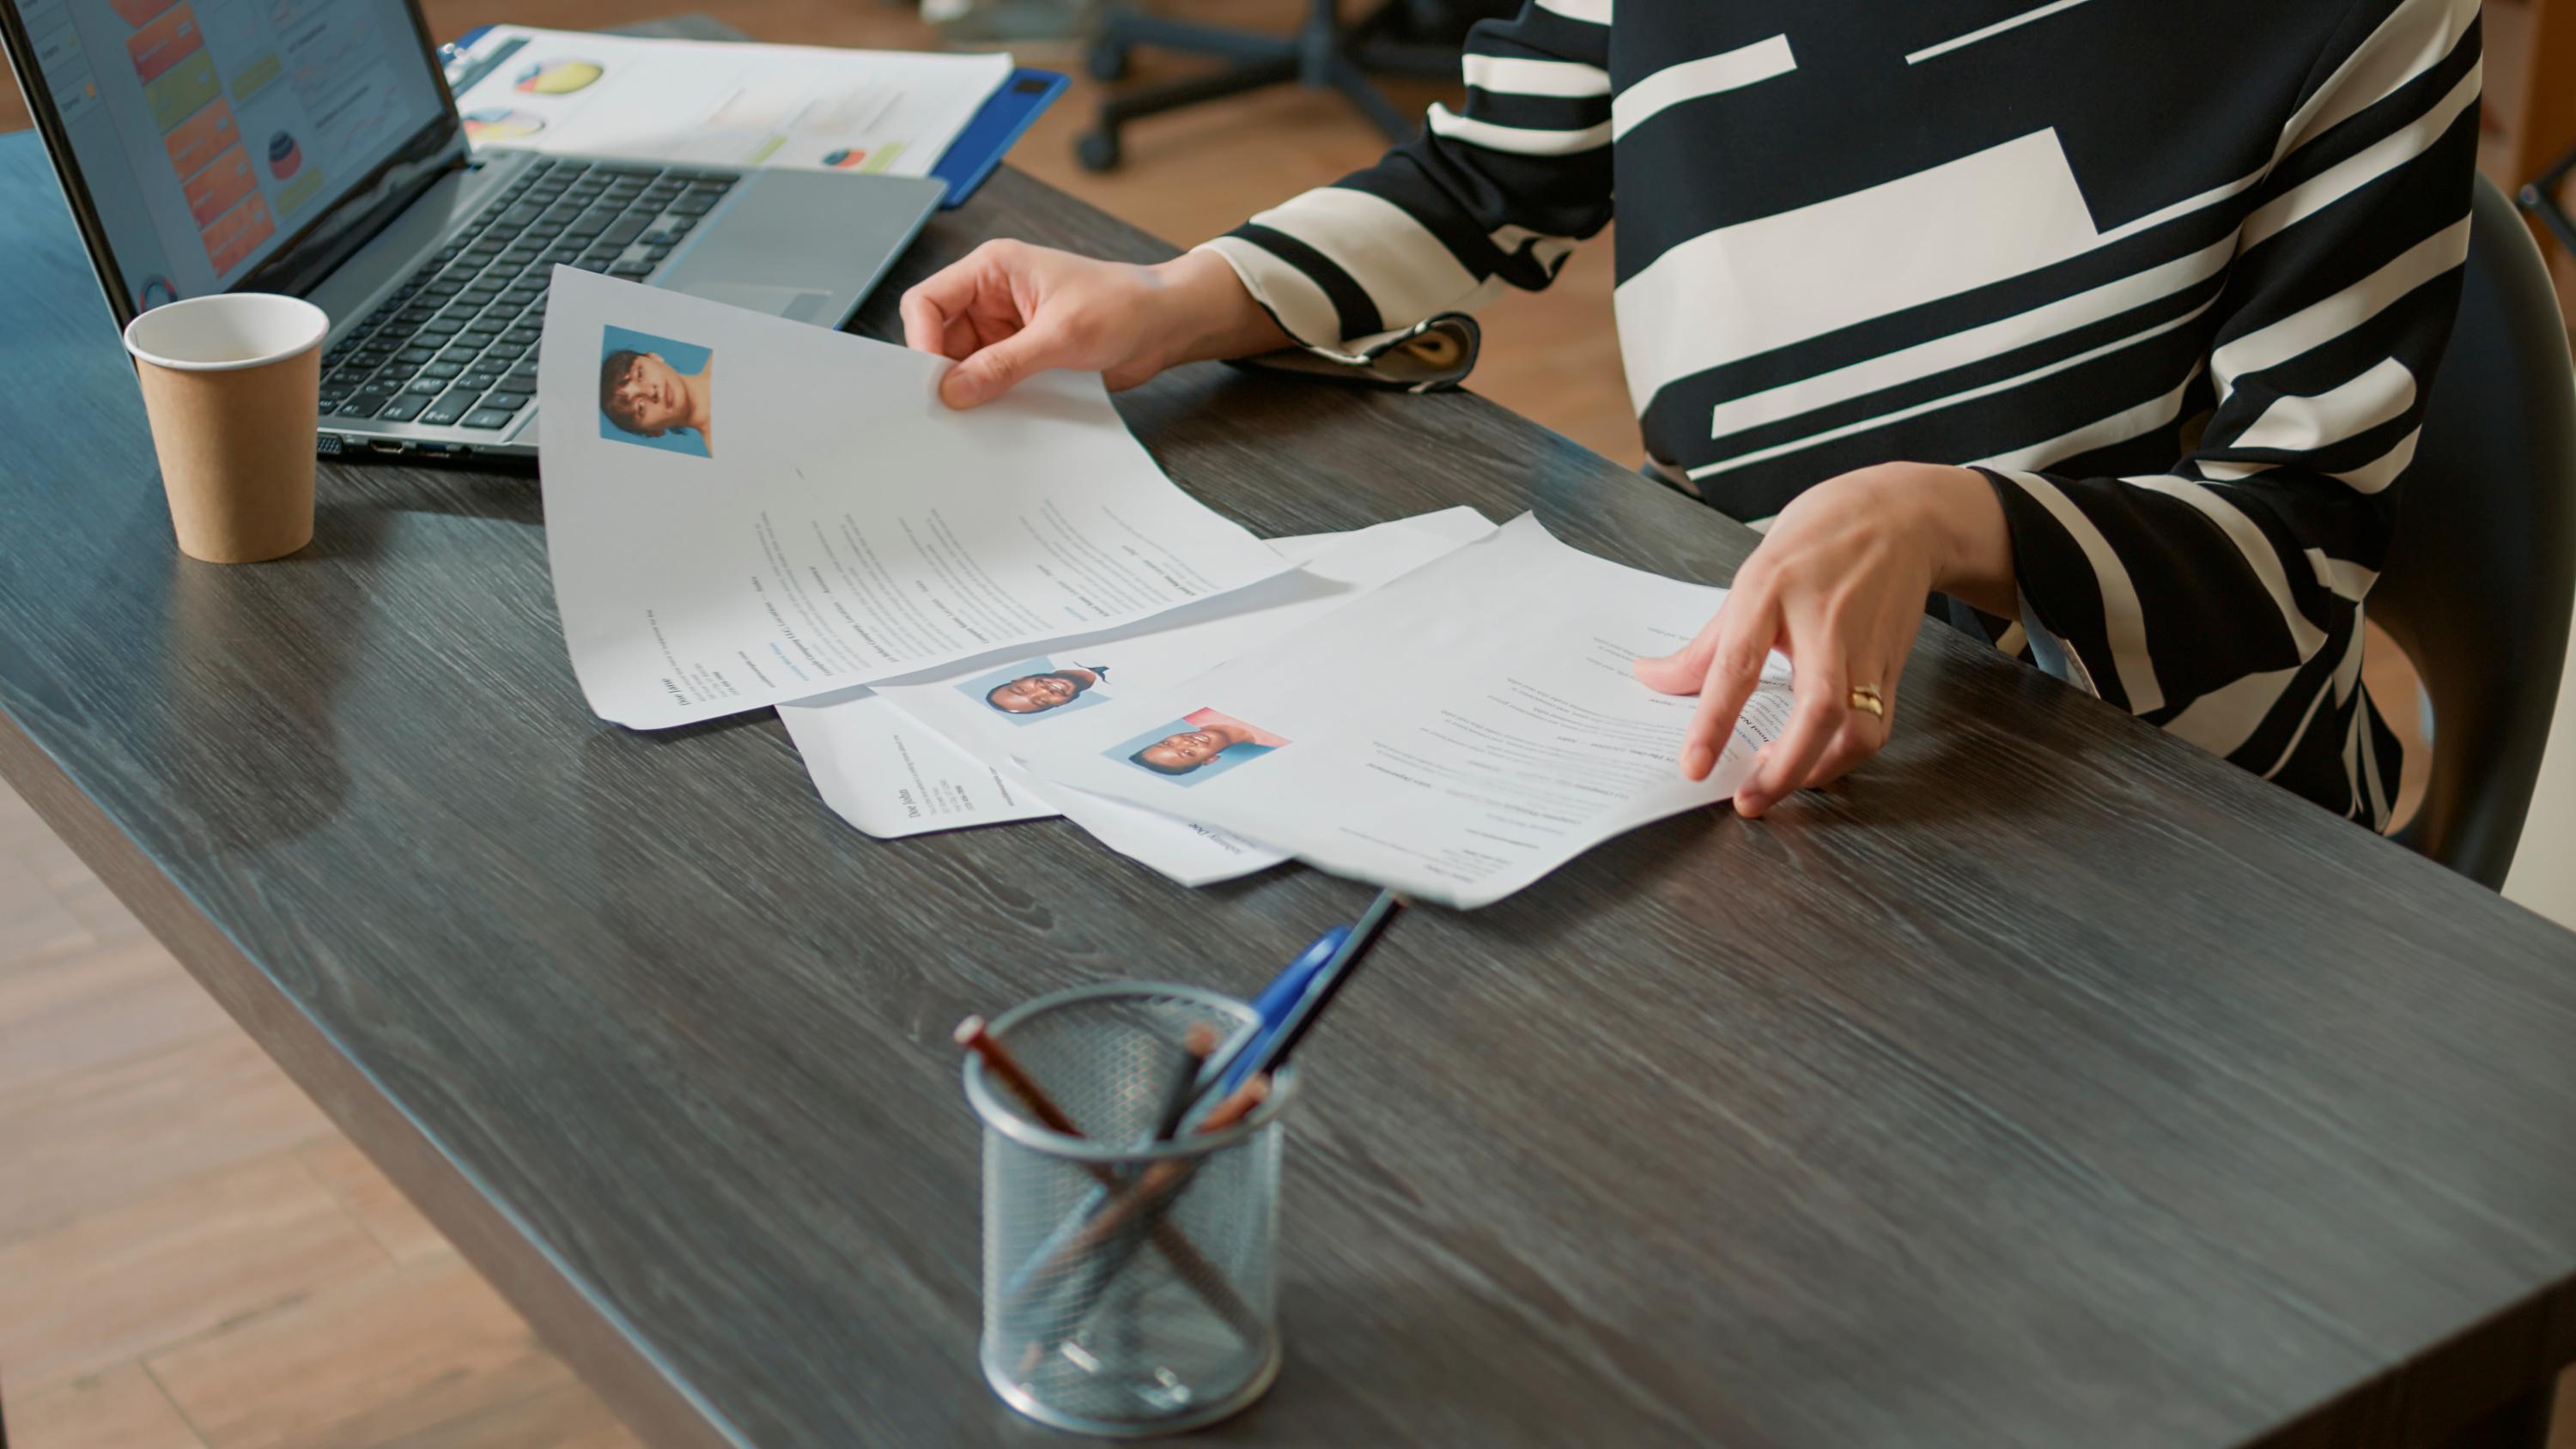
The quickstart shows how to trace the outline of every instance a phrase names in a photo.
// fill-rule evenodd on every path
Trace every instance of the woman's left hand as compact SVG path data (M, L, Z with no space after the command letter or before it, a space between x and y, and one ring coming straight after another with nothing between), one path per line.
M1685 778L1707 778L1774 648L1793 663L1794 710L1785 732L1759 753L1752 773L1733 795L1738 814L1755 818L1795 790L1830 783L1882 749L1894 725L1903 670L1931 593L1948 592L1999 615L2014 612L2010 537L2000 505L1985 477L1967 468L1901 463L1858 470L1809 488L1785 508L1738 574L1720 611L1685 648L1670 656L1636 661L1635 673L1647 685L1668 693L1700 695L1682 746L1680 766ZM1876 689L1884 713L1854 706L1855 689Z

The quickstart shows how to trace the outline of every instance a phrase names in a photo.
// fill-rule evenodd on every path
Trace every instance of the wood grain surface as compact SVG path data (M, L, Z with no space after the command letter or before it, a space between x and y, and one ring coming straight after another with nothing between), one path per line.
M2422 1442L2497 1413L2576 1350L2576 936L1961 637L1929 629L1910 664L1897 745L1845 789L1801 798L1758 826L1706 812L1637 831L1487 911L1408 913L1307 1052L1282 1209L1287 1370L1266 1402L1211 1437L1282 1444L2091 1445ZM287 562L226 570L174 554L136 392L32 136L0 141L0 769L344 1128L649 1439L681 1445L1038 1443L976 1375L978 1148L946 1031L960 1017L1075 983L1145 975L1248 991L1368 891L1297 867L1197 892L1177 888L1055 821L876 844L824 811L770 715L644 736L590 718L563 656L532 478L467 469L326 466L316 543ZM1125 415L1179 484L1267 536L1342 528L1464 502L1499 520L1530 508L1569 543L1655 571L1722 582L1750 533L1471 395L1407 398L1196 367L1124 396ZM941 214L858 325L886 336L901 286L995 234L1144 259L1163 245L1008 171L970 208Z

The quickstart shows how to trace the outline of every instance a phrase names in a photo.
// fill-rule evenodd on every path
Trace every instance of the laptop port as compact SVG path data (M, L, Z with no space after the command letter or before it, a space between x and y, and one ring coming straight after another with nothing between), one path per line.
M369 439L367 445L371 452L388 455L399 455L408 451L410 445L400 441L380 439Z

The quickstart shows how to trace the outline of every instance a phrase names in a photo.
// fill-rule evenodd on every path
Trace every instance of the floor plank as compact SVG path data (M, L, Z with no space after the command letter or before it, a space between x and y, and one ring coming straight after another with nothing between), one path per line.
M642 1442L582 1385L569 1381L521 1399L385 1442L379 1449L637 1449Z
M137 1200L84 1215L69 1224L0 1247L0 1284L8 1285L9 1310L0 1316L0 1360L12 1385L34 1390L52 1380L102 1371L144 1353L385 1268L391 1261L290 1152L279 1152L244 1164L173 1183Z
M148 939L75 951L23 963L0 973L0 1104L5 1104L45 1082L233 1032L232 1021L158 944Z
M0 856L0 972L30 963L51 960L95 943L87 927L43 881L30 862L14 856Z
M569 1371L538 1346L527 1326L470 1267L449 1251L347 1281L146 1360L153 1375L212 1449L276 1449L386 1443L505 1408L573 1383Z
M9 1163L13 1187L0 1197L0 1241L22 1240L113 1205L139 1201L171 1184L249 1161L279 1156L302 1175L303 1186L320 1193L320 1185L290 1156L296 1149L334 1136L330 1123L248 1038L235 1029L184 1045L52 1079L0 1101L0 1162ZM321 1200L337 1212L338 1203L322 1192Z
M126 1363L95 1374L82 1375L23 1396L10 1395L5 1410L12 1449L204 1449L203 1443L139 1363Z

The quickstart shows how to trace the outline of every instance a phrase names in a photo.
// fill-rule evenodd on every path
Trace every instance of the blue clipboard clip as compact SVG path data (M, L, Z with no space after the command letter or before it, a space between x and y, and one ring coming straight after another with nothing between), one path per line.
M1070 85L1065 74L1021 66L1000 86L942 155L930 174L949 185L942 209L958 207L981 186L1024 132Z

